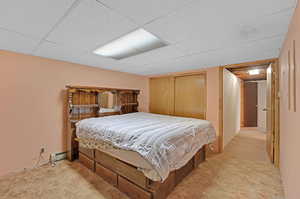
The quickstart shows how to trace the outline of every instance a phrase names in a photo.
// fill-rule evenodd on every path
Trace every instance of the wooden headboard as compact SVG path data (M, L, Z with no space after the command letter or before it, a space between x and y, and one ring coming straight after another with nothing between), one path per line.
M68 99L67 104L67 119L66 117L67 125L67 156L68 160L73 160L78 158L78 142L74 139L76 139L76 129L75 123L83 119L95 117L101 117L111 115L123 114L135 112L138 112L138 96L140 92L139 90L127 89L108 88L100 87L76 86L66 86L67 90ZM115 104L119 109L113 112L99 113L100 107L99 98L100 94L106 92L112 92L115 96Z

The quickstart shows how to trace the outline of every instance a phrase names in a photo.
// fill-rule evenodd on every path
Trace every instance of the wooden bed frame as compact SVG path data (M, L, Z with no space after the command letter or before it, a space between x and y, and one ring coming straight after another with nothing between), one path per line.
M165 199L167 196L181 180L202 162L205 161L206 155L205 150L206 146L202 147L186 165L179 169L170 173L167 179L163 183L150 180L139 170L135 166L118 159L96 149L88 149L79 146L75 131L75 123L81 119L93 117L101 117L110 115L123 114L137 112L138 104L138 100L137 102L139 91L137 90L94 87L71 86L67 86L68 96L68 112L67 125L68 129L67 138L67 143L68 151L67 156L68 160L73 161L78 159L82 164L94 172L108 182L133 199ZM99 109L98 98L98 94L106 91L116 93L117 97L117 103L121 108L119 112L115 112L102 114L98 114ZM82 112L78 111L81 107L88 108L88 112ZM78 110L74 114L74 108Z
M124 162L98 150L93 150L79 147L79 161L88 168L100 176L106 181L116 187L131 198L136 199L165 199L178 183L195 168L197 168L199 164L205 160L205 147L199 150L195 156L183 167L178 170L171 172L168 178L162 183L153 181L144 176L145 175L134 166L125 162Z

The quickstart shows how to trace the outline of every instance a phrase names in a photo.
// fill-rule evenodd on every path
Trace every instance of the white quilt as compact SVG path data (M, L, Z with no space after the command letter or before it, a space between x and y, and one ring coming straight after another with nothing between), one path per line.
M171 171L178 169L185 165L196 153L203 145L213 142L216 138L216 134L212 125L209 121L190 118L168 116L164 115L154 114L140 112L121 115L85 119L80 121L76 124L77 128L76 134L78 138L88 139L96 141L105 141L116 147L127 150L131 150L137 152L147 160L160 177L160 181L164 181L168 176Z

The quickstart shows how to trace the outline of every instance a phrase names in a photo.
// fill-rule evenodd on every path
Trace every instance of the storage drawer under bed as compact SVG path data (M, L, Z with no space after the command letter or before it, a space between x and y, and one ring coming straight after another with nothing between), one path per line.
M90 149L79 146L79 152L83 154L89 158L89 159L94 160L95 154L95 150L94 149Z
M132 183L125 178L121 177L123 176L118 176L118 187L120 190L121 191L127 195L132 199L150 199L152 198L152 194L151 193L146 191L138 186Z
M117 186L118 182L118 175L114 172L109 169L108 169L97 163L95 163L95 173L101 177L106 181L111 184L115 186Z
M205 161L205 147L202 147L188 163L184 166L178 170L171 172L169 176L163 183L159 182L155 182L148 179L144 176L144 174L135 167L113 157L105 153L98 150L94 150L81 147L79 147L79 161L85 166L91 170L104 179L104 180L118 188L121 191L133 199L165 199L168 195L180 181L202 162Z
M88 168L93 171L95 171L95 164L94 160L90 159L89 157L84 154L80 152L79 153L79 160L82 164Z

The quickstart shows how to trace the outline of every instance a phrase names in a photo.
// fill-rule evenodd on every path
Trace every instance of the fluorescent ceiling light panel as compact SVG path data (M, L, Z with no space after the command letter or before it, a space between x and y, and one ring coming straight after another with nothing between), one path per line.
M95 54L119 60L125 58L143 53L149 51L162 47L166 46L167 44L159 39L159 38L143 29L139 29L135 31L121 37L99 48L94 51Z
M250 70L247 72L251 75L256 75L260 74L260 70L258 69L252 69L254 70Z

